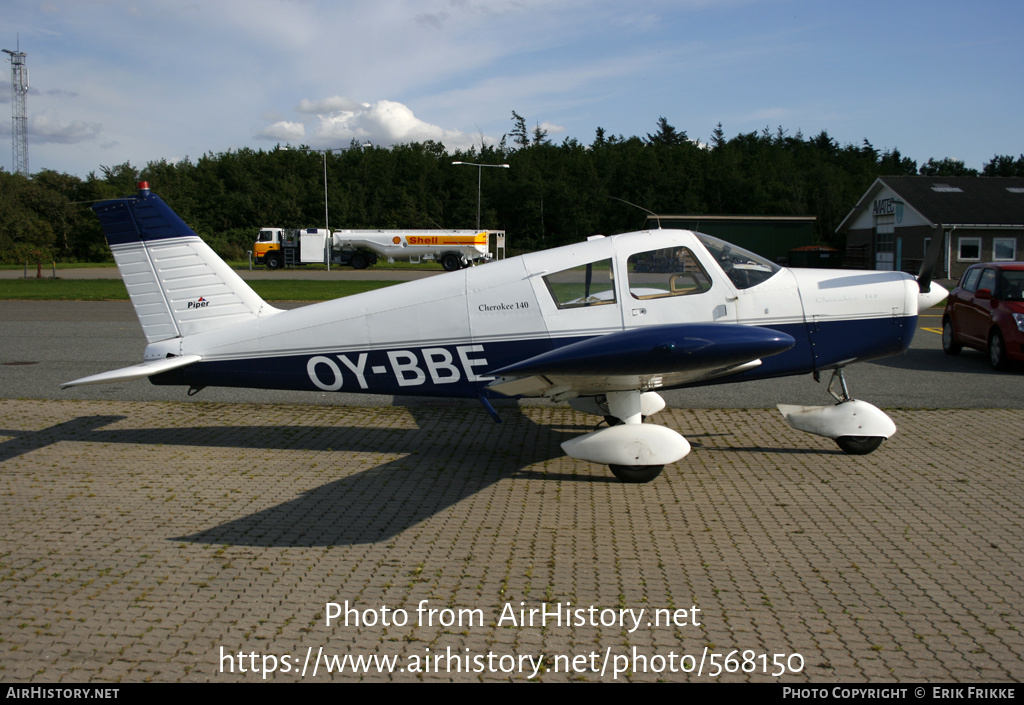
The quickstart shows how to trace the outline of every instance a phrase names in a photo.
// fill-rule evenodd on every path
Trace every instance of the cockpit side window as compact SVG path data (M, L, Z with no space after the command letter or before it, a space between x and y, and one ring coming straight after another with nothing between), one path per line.
M712 281L691 250L685 247L674 247L632 254L627 261L627 274L630 293L633 298L642 300L699 294L709 290L712 285Z
M754 253L716 238L700 233L694 233L718 263L737 289L748 289L765 281L781 271L781 267Z
M559 309L578 308L604 305L616 303L612 259L605 259L545 275L543 279L553 300Z

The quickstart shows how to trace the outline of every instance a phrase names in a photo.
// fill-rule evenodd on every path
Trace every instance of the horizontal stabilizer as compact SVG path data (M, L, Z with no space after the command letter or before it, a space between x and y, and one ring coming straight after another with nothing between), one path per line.
M78 379L61 385L62 388L85 385L125 381L143 378L193 364L203 358L198 355L184 355L156 360L133 366L110 371Z

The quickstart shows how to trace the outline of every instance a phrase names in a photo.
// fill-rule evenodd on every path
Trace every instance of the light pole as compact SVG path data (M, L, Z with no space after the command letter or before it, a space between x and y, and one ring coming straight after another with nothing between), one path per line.
M295 151L313 152L321 154L323 162L324 186L325 212L325 228L330 235L329 222L328 197L328 186L326 162L327 153L335 151L346 151L350 149L370 147L371 143L367 142L359 145L353 145L346 147L319 149L311 148L295 148ZM290 146L286 149L292 149Z
M478 167L478 197L477 210L476 229L478 232L481 228L481 193L482 171L483 167L503 168L507 169L510 168L510 164L488 164L474 163L458 161L454 161L451 165L468 165Z

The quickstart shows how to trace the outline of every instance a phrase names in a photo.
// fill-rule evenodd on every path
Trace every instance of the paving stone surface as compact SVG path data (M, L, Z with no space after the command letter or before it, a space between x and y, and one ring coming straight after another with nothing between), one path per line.
M6 682L213 681L499 681L503 680L869 682L1011 682L1024 680L1024 490L1024 427L1020 411L970 410L892 411L900 432L871 456L844 456L831 441L789 430L776 412L764 410L668 410L652 420L683 432L695 448L649 485L620 485L605 468L562 456L558 442L592 428L594 419L563 408L506 409L502 426L477 409L87 401L0 400L0 679ZM328 626L329 602L341 613Z

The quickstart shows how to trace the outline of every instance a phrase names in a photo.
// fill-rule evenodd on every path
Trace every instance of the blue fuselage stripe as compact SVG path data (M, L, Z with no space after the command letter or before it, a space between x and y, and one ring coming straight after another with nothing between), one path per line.
M488 373L586 338L545 338L489 342L476 345L449 345L295 355L206 361L151 377L153 384L173 385L270 388L275 389L476 398L489 381ZM916 316L778 325L771 328L793 337L797 344L784 352L764 358L760 366L745 373L696 384L723 383L798 374L891 355L909 348L916 326Z

